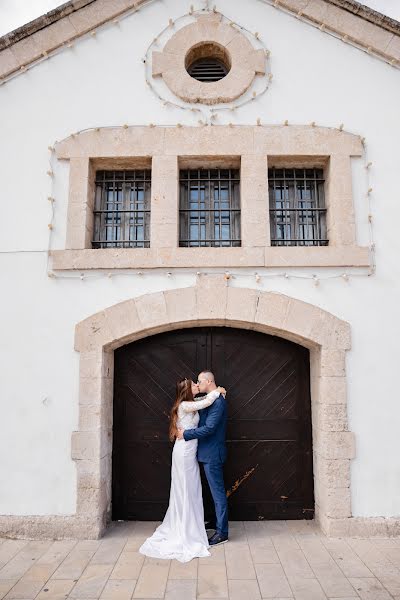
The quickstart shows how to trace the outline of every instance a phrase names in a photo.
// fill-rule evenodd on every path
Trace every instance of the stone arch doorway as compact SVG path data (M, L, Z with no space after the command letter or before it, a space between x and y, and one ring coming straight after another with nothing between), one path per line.
M76 524L85 523L85 536L100 536L111 519L111 469L114 350L128 343L162 332L191 327L225 326L253 330L287 339L307 348L310 353L310 368L315 506L315 516L325 532L334 535L346 530L351 512L350 481L350 460L355 456L354 437L347 427L345 354L350 347L350 328L348 324L320 308L281 294L229 286L227 281L219 276L201 275L194 287L149 294L112 306L80 322L76 327L75 348L80 355L79 427L72 435L72 457L77 467L77 511L75 516Z
M224 327L200 327L173 331L151 336L115 350L114 361L112 491L112 520L162 520L168 505L169 494L172 444L168 442L168 415L175 396L175 381L184 376L194 379L203 368L212 368L221 384L228 388L228 417L227 439L228 457L225 467L225 481L228 493L230 520L293 519L313 518L314 511L310 387L309 382L309 351L304 347L281 338L249 330ZM207 513L212 512L212 503L207 483L203 480L203 495Z

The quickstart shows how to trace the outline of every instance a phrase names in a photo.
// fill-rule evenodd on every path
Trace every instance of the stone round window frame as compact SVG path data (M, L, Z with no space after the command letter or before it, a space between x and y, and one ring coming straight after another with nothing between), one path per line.
M221 45L214 42L203 42L190 48L185 57L185 68L189 75L193 78L189 72L190 67L199 60L208 58L212 58L223 64L227 74L219 80L221 80L227 76L231 70L232 62L229 51Z
M248 38L238 29L222 22L222 14L211 14L198 16L195 22L185 26L179 30L170 38L161 52L154 51L152 55L152 77L161 77L172 93L186 102L207 104L228 103L235 100L247 91L257 74L265 74L266 64L266 57L263 49L255 49ZM187 71L187 57L201 47L210 44L214 44L221 48L230 61L230 69L226 76L217 82L201 82L191 77Z

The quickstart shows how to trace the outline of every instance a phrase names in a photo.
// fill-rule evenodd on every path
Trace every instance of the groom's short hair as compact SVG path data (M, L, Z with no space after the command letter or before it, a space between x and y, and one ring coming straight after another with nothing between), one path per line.
M202 375L208 380L214 382L215 382L215 378L213 373L212 372L208 370L205 370L200 372L199 376Z

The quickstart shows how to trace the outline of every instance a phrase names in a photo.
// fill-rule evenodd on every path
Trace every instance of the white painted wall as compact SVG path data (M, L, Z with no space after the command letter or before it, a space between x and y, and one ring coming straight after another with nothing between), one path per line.
M145 85L141 58L154 36L187 8L178 0L157 1L117 25L104 26L94 38L85 39L0 87L0 160L1 178L0 201L1 347L0 376L2 415L0 426L0 514L67 514L75 512L76 485L74 464L70 458L70 435L77 426L78 379L78 356L73 349L74 324L100 309L146 292L193 285L194 274L177 272L169 279L161 272L129 277L51 280L46 277L46 254L50 208L47 198L51 191L56 198L53 248L64 246L67 195L68 163L56 164L52 191L48 175L48 145L80 129L93 126L154 123L161 124L197 124L193 113L162 106ZM219 123L232 122L254 124L258 116L265 123L308 123L312 121L332 127L344 123L347 130L366 136L372 168L374 227L377 250L377 275L370 277L325 281L317 288L309 280L266 279L262 288L284 293L319 306L352 323L353 347L348 356L350 429L356 433L357 455L352 467L352 499L354 516L391 516L400 515L400 461L398 381L399 300L400 296L398 223L400 218L398 186L400 118L398 107L400 71L284 13L255 0L245 2L220 0L217 9L251 30L259 32L272 52L271 64L274 77L270 90L260 99L235 112L219 117ZM354 185L359 243L368 244L366 221L365 174L361 159L354 160ZM247 269L232 285L255 287L254 273ZM340 272L333 270L313 270L320 277ZM290 272L305 275L305 268Z

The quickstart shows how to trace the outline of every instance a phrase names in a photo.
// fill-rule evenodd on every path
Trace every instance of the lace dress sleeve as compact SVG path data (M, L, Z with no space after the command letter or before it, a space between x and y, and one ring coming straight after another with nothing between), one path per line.
M193 402L189 402L185 401L181 402L180 407L184 412L194 412L208 407L218 398L220 394L220 390L214 390L207 394L203 399Z

